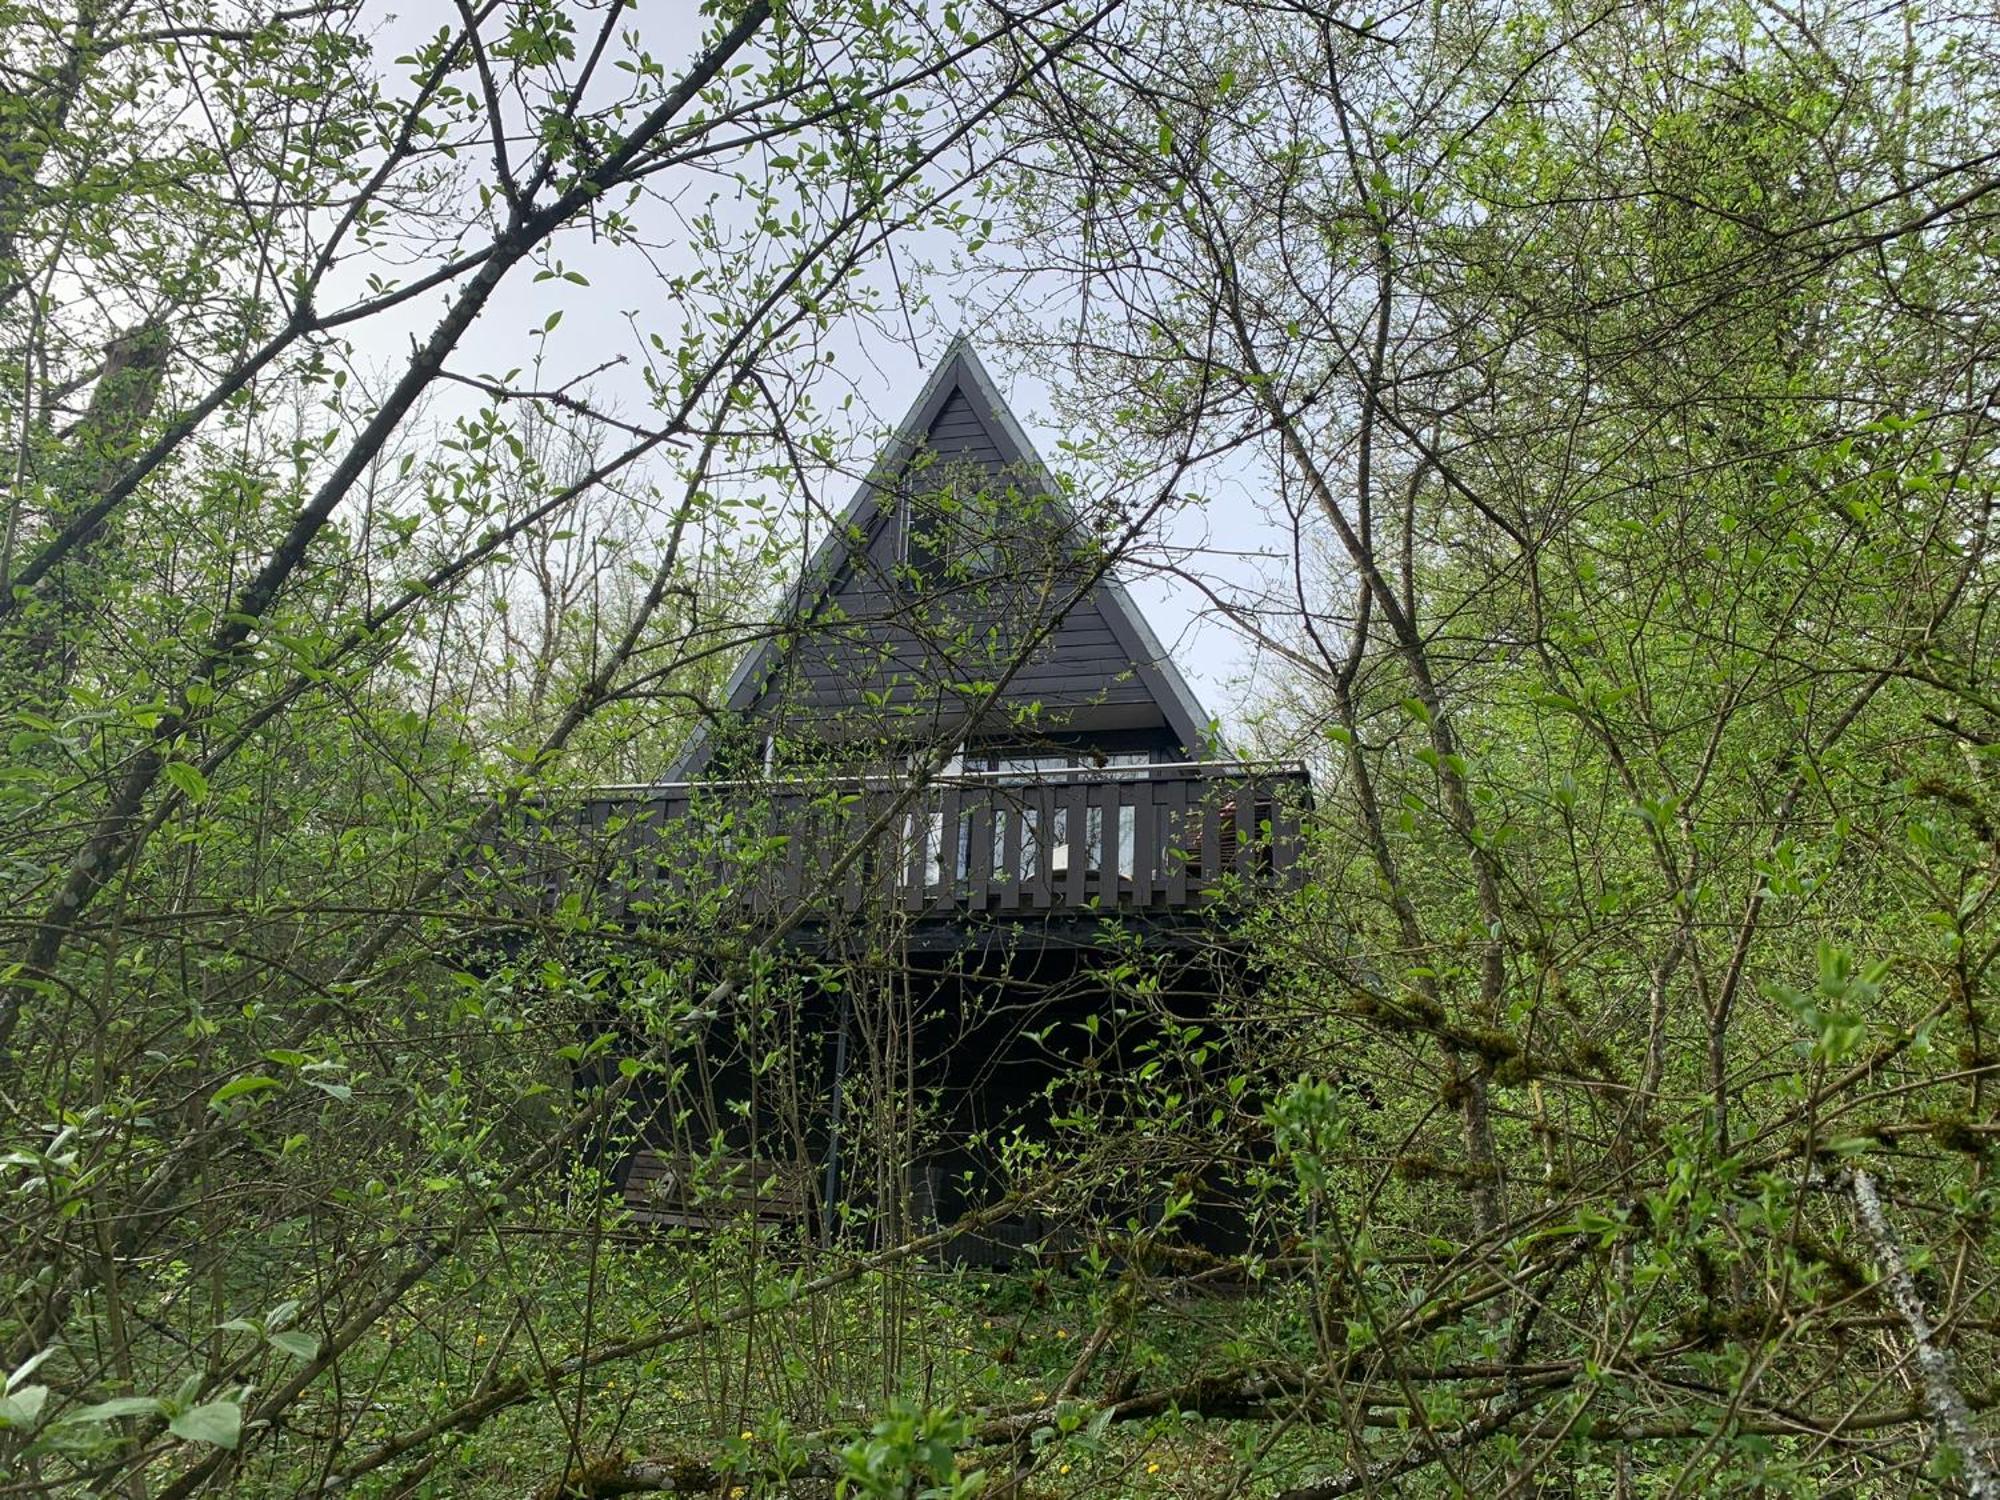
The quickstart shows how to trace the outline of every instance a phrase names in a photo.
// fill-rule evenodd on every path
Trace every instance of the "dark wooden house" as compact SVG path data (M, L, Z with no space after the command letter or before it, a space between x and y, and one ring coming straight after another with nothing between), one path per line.
M734 1214L833 1234L864 1203L879 1226L897 1195L902 1216L949 1217L992 1188L1000 1141L1053 1112L1070 1070L1132 1065L1167 1018L1202 1015L1230 958L1229 930L1244 908L1294 884L1308 787L1301 768L1227 759L1209 717L1106 562L1107 528L1074 506L1037 455L970 347L954 343L847 508L822 534L772 630L739 664L714 715L656 785L604 790L586 803L572 862L544 874L550 892L587 888L601 907L633 926L695 924L739 943L773 940L807 978L792 994L790 1100L763 1099L743 1027L716 1022L700 1075L706 1125L656 1099L621 1152L617 1175L636 1214L663 1223L711 1223ZM886 1167L885 1124L857 1101L854 1080L863 1065L886 1073L923 1116ZM1050 1226L1022 1218L954 1247L960 1258L1004 1259L1050 1237ZM1103 976L1116 953L1149 965L1147 1024L1109 1025L1142 1011Z

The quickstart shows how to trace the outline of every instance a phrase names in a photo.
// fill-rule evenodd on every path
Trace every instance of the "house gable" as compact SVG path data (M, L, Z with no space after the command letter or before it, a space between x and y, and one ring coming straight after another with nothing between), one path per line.
M1091 562L1093 544L967 342L956 340L841 517L818 542L781 615L783 631L750 650L727 685L722 713L757 736L822 743L969 737L1150 740L1170 758L1199 759L1208 751L1209 720L1124 589ZM717 737L704 728L691 739L666 779L691 780L707 770ZM991 546L951 546L954 533L977 523L1001 539ZM985 709L976 723L967 707L976 701Z

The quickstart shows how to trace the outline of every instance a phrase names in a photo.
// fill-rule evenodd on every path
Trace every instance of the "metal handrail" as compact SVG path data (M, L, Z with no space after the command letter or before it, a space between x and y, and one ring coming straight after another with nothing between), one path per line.
M1161 773L1183 773L1186 779L1217 778L1227 775L1308 777L1303 760L1223 760L1079 766L1033 770L968 770L933 776L924 781L928 786L1058 783L1069 780L1121 780L1170 779ZM651 797L686 791L755 788L769 790L800 786L820 790L828 787L895 788L910 786L911 778L887 772L820 778L790 777L703 780L599 785L576 789L576 795L588 798Z

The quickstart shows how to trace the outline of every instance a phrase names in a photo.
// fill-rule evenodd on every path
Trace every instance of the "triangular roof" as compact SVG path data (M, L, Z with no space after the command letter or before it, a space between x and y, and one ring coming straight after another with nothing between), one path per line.
M962 394L1006 470L1020 475L1066 518L1074 520L1060 489L967 339L956 337L842 513L811 552L801 576L788 593L780 617L787 625L814 618L849 566L851 538L866 535L908 464L933 432L955 397ZM1107 572L1087 596L1115 639L1125 662L1158 708L1168 728L1190 757L1203 754L1212 722L1125 588ZM783 647L776 632L748 650L726 683L722 713L743 714L752 708L783 662ZM714 738L705 724L696 729L667 773L666 781L691 780L703 773L713 753Z

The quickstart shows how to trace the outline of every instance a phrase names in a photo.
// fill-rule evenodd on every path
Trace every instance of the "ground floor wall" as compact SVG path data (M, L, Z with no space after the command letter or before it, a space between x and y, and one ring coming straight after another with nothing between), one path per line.
M1250 1230L1242 1205L1241 1133L1216 1113L1255 1107L1226 1086L1236 1059L1227 1006L1249 977L1242 955L1212 943L1162 944L1107 930L1058 944L1002 931L991 942L863 944L797 950L711 1015L697 1019L662 1067L637 1081L619 1132L605 1143L605 1166L637 1220L671 1230L715 1232L752 1225L777 1235L880 1248L969 1222L975 1227L940 1237L933 1258L966 1265L1005 1265L1116 1250L1113 1242L1151 1235L1218 1253L1240 1249ZM630 1046L610 1045L578 1081L606 1077Z

